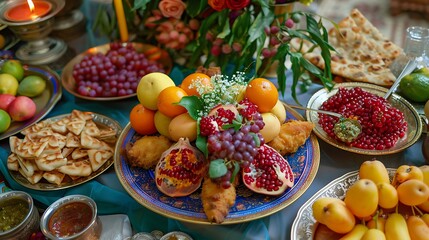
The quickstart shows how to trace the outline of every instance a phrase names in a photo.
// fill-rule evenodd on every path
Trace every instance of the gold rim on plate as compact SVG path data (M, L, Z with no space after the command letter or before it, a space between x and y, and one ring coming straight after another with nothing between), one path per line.
M67 63L62 72L61 77L63 87L69 92L76 97L88 100L102 101L106 101L119 100L128 98L136 96L136 93L130 94L130 95L111 97L94 97L84 96L80 94L76 91L76 82L72 74L74 65L80 62L85 56L89 55L93 55L99 53L106 54L110 49L110 43L91 48L73 58L72 60ZM164 50L160 48L153 45L142 43L130 43L133 45L137 52L145 53L150 51L152 56L152 54L160 55L158 62L162 64L166 74L168 74L171 72L173 65L172 60L168 53ZM130 44L129 42L124 44Z
M396 94L392 94L388 99L390 104L404 113L405 120L407 121L408 125L406 136L398 141L392 148L381 150L370 150L351 147L330 137L319 124L319 116L317 112L313 111L306 111L306 116L307 120L312 122L316 125L313 131L317 136L329 144L340 149L350 152L367 155L384 155L397 153L404 150L412 145L419 140L423 126L419 114L416 110L413 105L409 103L406 99ZM372 84L353 82L348 82L346 83L337 83L330 92L325 88L322 89L313 94L307 105L308 108L319 109L320 107L327 99L336 94L340 87L349 88L359 87L368 92L382 97L389 89Z

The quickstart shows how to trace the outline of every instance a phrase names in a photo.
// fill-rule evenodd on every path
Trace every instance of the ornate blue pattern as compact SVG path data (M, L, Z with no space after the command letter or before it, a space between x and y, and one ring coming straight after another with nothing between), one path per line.
M302 147L300 147L296 153L285 156L293 170L295 178L294 187L287 189L281 196L268 196L261 194L254 193L248 189L242 184L237 188L237 197L235 205L231 208L228 216L224 223L233 223L249 221L269 215L282 209L298 198L307 188L313 179L318 168L319 158L319 147L316 138L310 137ZM136 199L139 203L148 208L165 216L180 220L201 223L209 223L203 210L200 195L201 191L199 190L189 196L175 198L166 196L158 190L154 181L154 172L151 170L146 170L128 165L125 157L120 153L119 159L115 159L116 169L119 178L124 187L132 197ZM127 143L135 141L139 136L131 127L127 126L123 134L118 141L117 148L124 149ZM297 119L290 110L287 113L287 119Z

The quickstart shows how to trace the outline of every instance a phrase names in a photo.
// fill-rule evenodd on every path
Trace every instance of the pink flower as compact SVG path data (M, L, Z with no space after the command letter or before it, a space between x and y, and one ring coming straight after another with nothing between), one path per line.
M179 0L161 0L158 6L163 16L169 18L167 17L172 17L178 19L180 19L183 13L186 8L186 4L183 1Z

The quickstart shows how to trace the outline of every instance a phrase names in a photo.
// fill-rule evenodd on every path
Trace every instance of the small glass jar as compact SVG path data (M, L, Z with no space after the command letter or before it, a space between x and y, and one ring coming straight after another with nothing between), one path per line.
M405 44L404 51L407 57L416 59L421 62L418 64L422 67L426 67L429 66L429 62L427 61L429 56L429 48L428 50L429 42L429 29L424 27L416 26L412 26L407 28L407 32Z
M40 228L42 232L48 239L55 240L95 240L100 239L102 228L101 222L97 214L97 207L95 201L89 197L82 195L69 195L58 200L50 205L45 211L41 218L40 223ZM69 220L75 220L77 219L68 215L63 215L60 219L61 212L67 212L71 214L70 207L74 204L78 204L82 208L74 208L74 211L82 211L79 215L81 216L90 214L90 218L85 220L81 219L83 221L89 220L87 225L83 227L81 231L71 235L60 237L55 235L52 231L50 224L51 219L54 215L59 218L53 220L56 226L64 224ZM63 222L61 224L58 219L59 219ZM70 222L67 224L71 224Z
M32 234L33 233L38 231L39 223L39 213L33 202L32 197L28 194L24 192L20 191L11 191L0 194L0 207L4 206L10 202L16 203L17 200L23 201L24 203L28 204L28 212L24 218L24 220L20 223L12 228L4 232L0 231L0 239L7 239L14 240L29 239Z

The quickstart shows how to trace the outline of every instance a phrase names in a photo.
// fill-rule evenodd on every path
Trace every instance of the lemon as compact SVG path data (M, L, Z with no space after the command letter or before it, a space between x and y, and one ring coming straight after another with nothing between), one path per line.
M18 80L13 76L7 73L4 73L0 74L0 94L7 94L16 95L18 90L19 84Z
M0 110L0 133L2 133L6 131L9 127L11 122L11 119L8 113L5 111L1 109Z
M1 68L1 73L7 73L13 76L19 81L20 81L23 79L24 75L24 69L20 61L16 60L6 60L8 61L4 62Z
M403 96L408 99L415 102L425 102L429 100L429 70L424 68L423 68L404 77L399 84L399 88Z
M140 103L146 108L153 110L157 110L157 103L158 97L161 91L166 88L171 86L175 86L174 81L167 75L163 73L158 72L154 72L146 75L142 77L138 85L137 90L137 96Z
M20 95L30 97L35 97L41 94L46 88L46 81L42 78L38 76L32 75L26 77L20 82L17 93Z

